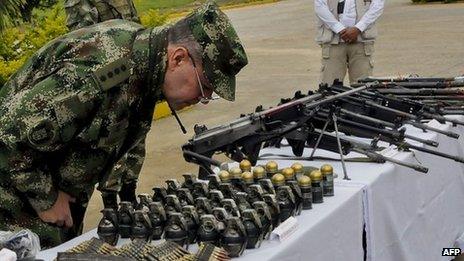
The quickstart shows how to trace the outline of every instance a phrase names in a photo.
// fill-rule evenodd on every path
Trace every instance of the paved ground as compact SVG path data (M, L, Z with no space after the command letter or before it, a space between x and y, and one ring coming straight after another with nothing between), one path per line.
M148 152L138 185L138 192L151 193L152 186L161 184L168 178L180 178L184 172L197 172L197 167L184 161L182 157L180 147L192 134L194 123L200 123L212 126L238 117L240 113L252 112L257 105L270 106L276 104L281 97L291 97L296 90L316 89L318 82L321 56L319 47L313 40L315 34L314 21L313 0L288 0L281 2L259 6L241 8L227 11L235 26L244 44L249 57L249 65L240 73L237 83L238 88L236 102L215 101L207 106L198 105L191 110L183 112L180 116L190 133L183 136L174 119L166 118L153 123L153 127L148 139ZM388 0L382 17L379 22L379 36L376 46L374 74L378 76L416 73L422 76L452 76L464 74L464 3L448 4L413 5L407 0ZM101 202L99 193L95 193L90 203L86 219L85 231L95 226L100 218Z

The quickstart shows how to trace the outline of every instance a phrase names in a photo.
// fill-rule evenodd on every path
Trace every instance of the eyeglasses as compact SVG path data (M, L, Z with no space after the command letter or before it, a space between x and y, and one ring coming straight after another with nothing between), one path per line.
M201 82L201 80L195 63L192 57L189 52L189 56L192 62L195 73L197 78L198 84L200 88L201 94L200 102L203 104L206 104L213 100L216 100L220 98L221 97L210 95L212 96L206 97L204 93L203 85Z

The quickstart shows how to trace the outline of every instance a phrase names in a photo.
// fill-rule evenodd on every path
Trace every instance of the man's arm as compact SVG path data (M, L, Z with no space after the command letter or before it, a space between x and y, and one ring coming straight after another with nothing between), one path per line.
M76 30L86 26L92 25L98 23L98 11L94 5L87 0L65 0L64 6L66 11L67 17L67 25L70 30Z
M384 5L384 0L372 0L372 4L371 2L369 9L367 11L355 26L356 27L361 31L359 32L364 32L367 28L379 18L383 11Z
M329 9L327 2L327 0L315 0L315 12L316 14L323 22L325 24L335 33L337 34L341 32L341 31L345 29L345 26L336 19Z
M46 168L41 167L43 161L46 156L30 148L20 146L16 146L0 153L0 157L4 158L7 163L7 167L9 170L11 184L17 190L25 195L30 204L44 222L53 223L70 227L73 225L71 214L69 207L69 202L75 201L75 199L55 187L52 175Z
M65 193L59 191L56 184L59 179L59 173L54 173L46 163L53 162L53 157L60 155L67 145L82 128L83 120L93 108L96 97L92 97L88 101L89 96L81 98L68 86L64 89L63 84L64 75L69 78L76 74L64 68L39 82L33 87L7 97L0 106L4 114L0 116L0 140L4 143L0 147L0 169L4 169L8 173L11 184L17 191L21 192L44 222L70 224L69 201L74 200ZM85 81L81 81L76 78L73 82L85 85ZM87 86L82 86L83 90Z
M375 22L380 16L383 12L384 0L373 0L368 10L359 21L355 26L348 28L340 33L340 35L344 41L348 43L352 43L356 42L359 34L366 30L368 26Z

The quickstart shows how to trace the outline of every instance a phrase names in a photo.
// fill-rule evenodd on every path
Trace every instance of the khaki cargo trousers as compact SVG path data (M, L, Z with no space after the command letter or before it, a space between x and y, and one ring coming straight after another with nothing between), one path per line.
M321 44L322 50L321 82L321 83L332 84L336 78L342 81L345 77L347 71L348 71L350 83L356 83L358 79L361 79L372 75L373 71L373 63L374 43L370 42L366 43L360 42L349 44L342 42L338 44Z

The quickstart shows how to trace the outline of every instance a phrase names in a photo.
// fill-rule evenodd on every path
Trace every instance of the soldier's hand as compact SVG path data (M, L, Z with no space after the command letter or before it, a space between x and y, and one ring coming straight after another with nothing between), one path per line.
M340 32L340 35L345 42L350 43L354 43L356 42L358 37L361 32L360 31L357 27L348 27Z
M56 224L58 226L62 227L63 225L66 227L70 227L73 225L73 221L70 209L69 202L75 202L75 199L66 193L59 191L58 193L58 197L54 205L50 209L38 213L39 218L44 222Z

